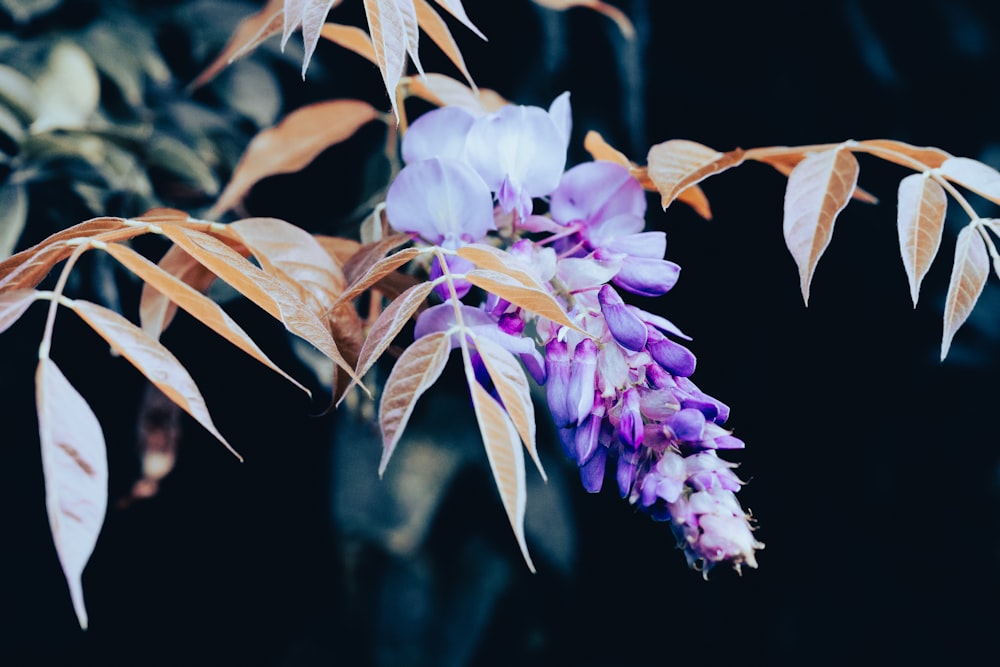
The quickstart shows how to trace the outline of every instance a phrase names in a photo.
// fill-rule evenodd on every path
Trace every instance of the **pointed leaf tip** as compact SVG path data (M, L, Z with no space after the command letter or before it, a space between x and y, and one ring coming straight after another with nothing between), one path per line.
M911 298L915 308L917 304L920 286L938 251L941 241L947 204L945 190L926 173L907 176L900 183L898 193L898 232L901 255L909 283Z
M969 316L984 288L989 271L989 259L986 245L978 230L979 221L975 220L964 228L959 234L956 244L955 257L945 304L944 326L940 361L945 359L949 351L954 335Z

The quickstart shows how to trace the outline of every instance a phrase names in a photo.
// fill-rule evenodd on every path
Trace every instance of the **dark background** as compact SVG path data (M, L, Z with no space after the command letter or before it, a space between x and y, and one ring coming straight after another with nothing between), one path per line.
M426 402L413 439L400 446L427 453L425 483L447 469L434 519L417 520L395 505L406 459L395 460L383 483L373 473L378 444L345 414L311 418L320 408L181 317L164 340L192 368L220 429L248 460L240 466L199 427L187 421L177 469L154 499L111 511L84 580L92 628L79 631L47 530L31 386L41 307L4 335L2 509L4 566L0 582L0 661L5 664L468 665L869 664L995 662L1000 549L1000 448L994 428L1000 336L995 276L944 363L938 361L944 295L961 212L953 204L942 249L914 310L899 256L893 200L904 169L861 156L861 185L881 199L880 205L850 204L814 277L809 309L803 307L796 269L780 235L784 178L765 165L747 164L704 183L715 217L707 223L679 205L662 214L652 198L648 224L668 233L668 257L684 267L677 287L653 306L693 336L699 386L733 406L729 425L749 446L734 456L747 483L739 497L759 521L760 568L737 575L719 567L707 581L686 568L668 528L634 512L611 491L588 497L550 439L539 445L555 491L529 492L530 535L539 573L524 569L474 437L464 437L459 398ZM628 48L606 18L578 8L553 22L525 1L468 3L470 17L491 37L487 45L455 27L477 82L519 102L545 105L562 90L572 90L575 162L587 158L578 146L591 128L641 163L649 145L675 137L696 140L718 149L890 137L998 164L996 76L1000 19L981 2L690 3L638 0L617 2L636 21L641 41ZM54 355L103 421L112 458L112 502L128 491L135 473L134 418L143 388L135 373L71 318L62 316ZM316 231L349 224L331 213L331 194L350 198L358 170L335 148L302 175L264 182L248 204L257 215L278 215ZM377 73L322 45L316 56L324 95L362 96L386 107ZM280 333L238 301L228 307L279 364L309 378ZM410 521L423 537L401 545L399 527ZM452 73L427 47L426 69ZM332 18L358 17L358 7L341 7ZM977 200L982 216L995 214L990 205Z

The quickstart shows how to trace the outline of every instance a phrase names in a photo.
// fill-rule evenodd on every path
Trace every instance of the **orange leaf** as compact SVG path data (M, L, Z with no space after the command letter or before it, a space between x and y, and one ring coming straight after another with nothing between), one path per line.
M584 140L584 147L594 160L602 160L616 163L627 168L631 168L635 166L627 157L625 154L612 147L598 132L591 130L586 133Z
M402 233L385 237L373 242L358 246L356 251L344 264L343 269L349 283L351 284L370 271L372 267L383 259L387 253L411 241L413 237L408 234Z
M402 250L380 260L373 265L339 297L338 302L349 302L376 283L382 278L421 254L421 250L413 247Z
M53 540L69 589L74 608L81 628L86 629L88 624L82 589L82 573L94 549L105 517L108 497L108 468L106 447L103 433L97 419L84 399L68 381L54 362L46 357L40 359L36 372L36 396L47 511Z
M938 168L948 159L952 157L949 153L934 147L916 147L901 141L877 139L857 142L857 146L862 148L866 152L870 153L888 161L910 168L914 168L913 159L927 168Z
M543 479L548 480L536 451L536 427L530 387L524 370L513 354L498 344L487 338L470 334L471 339L476 347L493 383L510 418Z
M242 328L217 304L202 293L126 246L118 244L108 244L104 250L143 280L149 286L164 295L239 349L277 373L308 394L310 392L271 361Z
M359 353L357 371L358 376L364 376L388 347L399 332L426 299L433 289L432 283L425 282L414 286L407 290L398 298L392 301L385 309L372 326Z
M1000 204L1000 172L984 163L969 158L953 157L944 161L939 170L944 177L974 192L995 203Z
M916 308L921 282L936 256L941 241L947 205L947 198L944 189L926 173L909 175L900 182L898 193L898 230L901 254L908 279L913 303Z
M24 288L0 293L0 333L5 331L14 324L33 302L38 294L36 290L28 288Z
M190 91L207 83L232 62L246 55L270 37L281 32L284 18L283 0L268 0L267 4L259 11L241 21L237 26L223 50L213 61L189 86Z
M616 23L623 36L627 39L633 39L635 35L635 29L626 14L616 7L600 0L533 0L536 4L553 10L562 11L574 7L585 7L605 15Z
M379 477L383 476L388 463L405 429L417 401L440 376L446 364L450 352L449 337L445 332L437 332L423 337L406 347L395 363L385 384L379 408L379 422L383 440L383 452L379 466Z
M783 230L786 243L799 268L801 288L805 304L808 304L809 288L815 267L831 238L836 217L848 202L856 186L859 169L856 159L849 151L838 148L809 155L795 167L789 177L785 196Z
M358 253L362 246L359 242L352 239L317 234L313 234L314 238L342 269L346 268L346 263L354 256ZM404 242L409 239L408 235Z
M647 159L649 176L660 193L662 206L665 210L682 191L708 177L738 165L743 161L743 151L738 149L725 153L720 152L698 143L686 140L671 140L651 147Z
M474 285L486 291L494 294L518 306L535 313L576 331L585 334L577 325L573 323L563 308L549 292L535 287L529 287L520 282L500 272L482 269L476 269L466 274L465 278Z
M147 279L143 286L140 299L139 312L140 325L147 334L157 339L170 323L176 312L177 304L162 292L154 288ZM179 247L174 244L164 255L158 264L160 269L199 292L205 292L215 280L216 276Z
M989 271L989 263L988 252L984 240L979 236L977 219L962 229L956 243L955 257L945 304L943 337L942 341L941 360L943 361L947 355L954 335L970 314L984 288Z
M326 149L349 138L363 125L379 117L379 112L367 103L359 100L342 99L311 104L300 108L290 114L276 126L263 131L255 136L235 168L232 178L206 217L216 218L237 204L257 182L265 177L298 171L310 163Z
M372 63L377 65L377 57L370 37L365 31L357 27L332 23L325 23L320 33L321 37L353 52L363 57Z
M304 303L314 304L315 313L322 314L331 308L333 304L346 287L346 280L340 268L312 235L302 229L282 220L271 218L252 218L229 223L228 230L252 252L265 272L284 281L299 297Z
M524 531L524 519L526 507L526 484L524 462L520 439L516 430L507 414L500 405L469 373L470 387L474 408L490 466L504 507L525 561L531 571L536 571L527 549Z
M73 304L73 310L93 329L104 338L115 351L125 358L176 404L187 412L238 458L242 461L241 457L218 431L211 419L203 398L194 381L180 362L162 344L148 336L138 327L117 313L101 306L77 299Z
M686 188L677 195L677 200L689 206L701 217L706 220L712 220L712 215L710 205L707 197L699 186L696 184Z
M420 78L408 78L406 92L439 106L459 106L478 116L494 112L508 103L505 99L493 90L481 88L475 91L459 81L445 75L434 73L428 73Z
M426 0L414 0L414 7L419 25L432 40L447 56L451 61L462 73L466 80L474 90L476 87L459 48L447 25L441 17Z
M101 233L121 229L127 226L124 218L110 217L99 217L75 225L50 236L41 242L9 257L0 263L0 291L30 287L34 287L45 278L53 266L66 258L72 253L74 248L64 242L72 239L95 236Z
M356 380L356 376L350 366L340 353L328 329L315 313L306 306L282 281L267 274L224 243L207 234L174 226L163 226L162 233L239 292L248 298L282 323L287 330L310 343Z

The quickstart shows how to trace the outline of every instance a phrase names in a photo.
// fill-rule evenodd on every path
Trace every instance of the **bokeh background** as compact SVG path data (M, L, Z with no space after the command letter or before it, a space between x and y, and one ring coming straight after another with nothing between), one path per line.
M84 579L92 627L79 631L48 531L33 404L33 368L45 311L39 306L0 338L0 440L5 459L0 468L0 663L14 665L438 665L907 664L995 662L1000 586L1000 444L996 433L1000 290L994 276L944 364L938 361L943 304L961 211L952 205L944 245L913 309L895 238L895 191L906 170L861 156L861 182L882 203L849 205L815 274L808 309L780 231L784 178L763 164L747 164L703 183L715 216L707 222L678 205L662 213L651 197L648 225L668 232L668 257L684 267L677 288L649 306L693 335L699 386L733 406L729 425L749 446L735 455L747 484L739 496L759 521L759 570L714 570L708 581L687 568L668 528L635 511L611 489L589 496L543 426L540 448L551 481L529 487L529 541L539 573L528 573L514 544L461 393L446 386L426 399L382 482L375 473L380 450L362 408L321 417L322 394L313 403L182 316L166 332L164 341L193 371L220 429L247 459L241 466L194 423L184 420L176 468L153 498L121 505L137 475L136 419L145 389L137 373L69 315L60 316L53 355L102 420L111 454L112 509ZM625 41L608 18L582 8L554 14L526 0L466 1L467 12L491 39L487 44L452 24L477 83L521 103L545 105L564 89L572 92L575 125L571 161L585 160L582 136L590 128L641 163L649 146L674 137L696 140L718 149L884 137L933 146L1000 166L1000 126L996 121L1000 18L991 3L949 0L737 3L612 0L636 23L637 40ZM56 159L25 139L5 135L0 179L29 169L27 225L19 248L96 213L133 215L156 203L205 208L253 133L304 102L356 96L388 109L377 69L329 44L321 44L303 84L296 38L282 55L273 41L202 90L184 91L255 3L214 0L139 2L0 0L0 63L32 72L56 38L76 39L87 49L120 49L93 37L128 25L166 68L159 79L139 67L137 94L102 70L102 115L112 123L140 125L192 148L207 170L158 158L148 142L101 138L133 157L118 174L146 173L148 184L119 179L107 159ZM281 217L316 232L355 234L359 208L377 189L386 164L371 155L385 131L371 126L300 173L263 181L245 202L248 214ZM251 306L236 299L225 305L282 367L319 389L310 364ZM96 259L83 263L75 290L134 314L139 287ZM360 2L349 0L329 18L362 24ZM457 75L430 45L423 55L426 69ZM991 204L973 200L984 218L997 214Z

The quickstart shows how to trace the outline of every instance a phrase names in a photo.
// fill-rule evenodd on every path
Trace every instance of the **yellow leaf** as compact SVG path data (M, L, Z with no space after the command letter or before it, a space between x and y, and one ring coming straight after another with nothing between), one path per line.
M354 380L359 380L338 349L328 329L316 314L305 305L282 281L267 274L224 243L210 235L176 226L166 225L162 229L163 234L211 271L283 324L287 330L310 343L342 369Z
M76 299L72 306L73 310L93 329L104 338L113 349L127 360L176 404L183 409L215 437L239 459L243 460L216 428L211 418L204 400L194 381L180 362L162 344L146 335L141 329L117 313L96 304Z
M508 415L499 404L475 379L471 378L469 383L475 412L494 480L518 544L529 569L534 573L535 569L528 552L524 530L524 519L526 507L526 482L523 455L519 436Z
M926 173L909 175L900 182L898 193L898 231L901 254L908 279L913 305L917 305L920 286L938 251L942 235L947 205L945 190Z
M989 271L989 260L986 245L979 233L978 226L980 221L974 220L960 231L956 244L955 256L945 304L943 339L940 359L943 361L947 355L954 335L970 314L984 288Z
M379 408L379 421L383 442L383 452L379 466L379 476L382 477L395 448L405 429L417 401L429 387L433 385L441 375L450 353L449 336L443 332L436 332L416 340L406 348L396 361L385 384Z
M200 292L126 246L118 244L108 244L104 250L143 280L147 286L151 287L168 298L239 349L277 373L308 394L308 390L273 363L242 328L217 304Z
M476 269L466 274L466 279L474 285L486 291L494 294L518 306L542 316L586 335L569 317L563 308L550 293L542 289L526 286L521 282L500 272L482 269Z
M739 149L724 153L720 152L698 143L686 140L671 140L654 146L650 149L647 159L647 173L661 195L661 205L665 209L687 188L710 176L738 165L743 161L743 151Z
M786 243L799 269L801 289L805 303L808 304L809 288L815 267L831 238L836 217L849 201L856 185L859 170L856 158L847 150L837 148L808 156L795 167L789 177L785 195L783 231Z
M510 418L543 479L548 480L537 453L536 444L536 426L534 416L534 407L531 401L530 386L524 371L517 359L506 349L485 337L469 334L484 364Z

